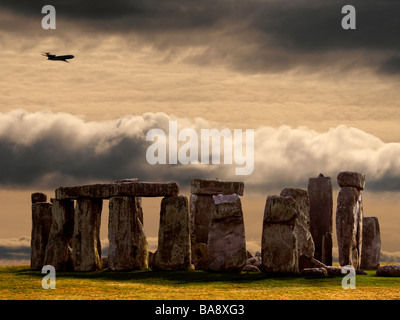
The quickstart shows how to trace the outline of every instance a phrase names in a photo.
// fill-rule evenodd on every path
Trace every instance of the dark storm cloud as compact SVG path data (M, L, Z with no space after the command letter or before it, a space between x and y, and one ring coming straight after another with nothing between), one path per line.
M59 186L86 183L91 181L110 182L126 178L135 177L147 181L177 181L181 187L189 186L191 178L196 177L201 178L216 177L214 172L218 170L218 166L210 166L201 169L193 166L173 165L150 165L146 159L146 150L153 143L146 141L146 134L148 130L155 128L163 129L168 135L168 122L170 118L164 114L154 114L139 116L127 116L117 120L93 123L87 123L76 117L66 114L56 114L48 112L29 113L22 110L17 110L4 114L0 114L0 163L1 170L0 185L7 188L25 188L30 186L51 187L55 188Z
M56 7L58 20L71 22L93 32L135 34L161 50L179 47L189 47L199 45L207 48L203 53L185 60L195 63L214 63L223 64L244 72L274 72L302 66L307 68L342 65L349 69L367 65L385 74L395 74L399 72L398 60L400 43L398 39L400 6L399 0L368 0L358 1L328 0L273 0L269 1L255 0L168 0L66 1L56 0L51 3ZM0 7L25 15L37 17L46 1L20 1L2 0ZM354 5L357 12L357 29L345 31L341 27L342 7L348 4Z

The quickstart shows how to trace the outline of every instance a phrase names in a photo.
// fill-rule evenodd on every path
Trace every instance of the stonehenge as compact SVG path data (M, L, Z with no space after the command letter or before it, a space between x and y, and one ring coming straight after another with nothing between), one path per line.
M316 178L309 178L307 189L309 195L310 203L310 230L315 246L315 250L314 257L326 265L332 265L332 243L333 221L333 200L332 185L330 177L325 177L322 173Z
M381 246L380 229L378 219L375 217L363 217L362 238L361 263L360 268L369 270L370 269L378 269L380 265L380 256Z
M359 173L345 171L347 172L339 172L337 179L338 183L341 188L338 194L336 216L336 226L338 246L339 256L339 262L341 266L351 265L356 269L360 269L361 259L362 234L363 216L363 206L361 190L364 190L365 176Z
M266 273L317 275L340 275L340 267L332 267L333 219L333 200L331 179L320 174L317 178L309 178L307 189L285 188L277 195L271 195L266 198L262 225L261 252L252 257L246 249L245 226L241 198L244 192L244 182L197 179L191 179L190 200L181 194L177 182L143 182L136 179L126 179L108 183L58 188L49 203L45 194L38 192L32 194L31 268L37 270L46 265L53 265L57 271L93 271L106 268L112 271L124 271L148 269L176 271L192 269L234 273L262 271ZM365 187L365 175L344 170L337 175L337 182L340 189L337 200L336 217L336 230L340 266L351 265L358 269L379 269L380 250L381 246L379 223L377 217L363 217L362 191ZM153 253L149 252L144 227L142 197L161 197L157 250ZM108 238L109 242L108 257L102 257L100 237L100 229L103 200L109 200Z
M246 249L245 234L242 207L240 198L237 194L225 195L220 194L213 197L214 203L214 208L211 214L210 225L207 248L208 265L208 269L212 271L225 272L240 272L246 263Z
M31 269L41 269L43 265L45 258L45 251L48 241L48 237L50 233L51 224L52 220L52 207L51 203L47 203L47 196L42 193L34 193L31 198L32 206L32 221L31 244Z
M154 269L167 270L185 270L189 269L191 261L191 251L190 242L188 201L186 197L182 196L177 196L175 197L166 197L162 199L161 205L158 244L157 250L153 259Z
M244 228L242 207L239 196L243 196L244 188L244 182L229 182L217 180L192 179L191 184L190 207L190 232L192 252L194 258L194 264L197 269L207 269L217 271L236 271L244 266L246 257L242 260L242 251L246 252L244 237ZM222 252L218 247L220 245L229 247L226 252ZM201 252L202 259L196 259ZM231 264L235 261L235 267ZM218 240L218 236L223 237ZM237 254L236 258L232 257ZM198 250L202 247L202 251Z
M262 260L261 269L268 273L300 273L302 270L311 266L311 260L314 256L314 243L310 232L309 223L309 198L307 190L286 188L281 192L280 196L269 196L266 201L263 223L262 243L261 250Z
M109 211L108 234L109 243L108 258L108 269L115 271L126 271L136 269L144 269L148 267L148 245L143 228L143 216L141 198L136 197L112 197L109 201Z

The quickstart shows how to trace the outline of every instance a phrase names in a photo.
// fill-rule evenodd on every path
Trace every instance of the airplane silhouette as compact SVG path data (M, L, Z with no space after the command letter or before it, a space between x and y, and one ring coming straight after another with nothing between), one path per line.
M74 57L74 55L65 55L59 56L50 54L50 52L46 52L42 53L43 56L47 56L48 58L48 60L63 61L69 63L67 60L68 59L73 59Z

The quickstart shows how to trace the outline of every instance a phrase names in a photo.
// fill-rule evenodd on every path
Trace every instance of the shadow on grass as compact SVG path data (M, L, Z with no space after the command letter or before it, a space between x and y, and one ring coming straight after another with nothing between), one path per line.
M313 282L328 281L336 278L331 276L321 277L313 277L297 275L271 275L263 273L244 272L239 274L223 273L219 273L200 270L192 271L154 271L150 269L145 270L129 271L121 272L104 270L89 272L57 272L57 279L75 279L80 280L89 279L107 281L113 281L145 283L159 283L161 282L173 284L188 284L215 283L222 282L236 284L245 284L258 283L270 280L273 280L278 286L280 281L285 285L292 283L306 282L308 283ZM14 270L16 275L43 278L44 274L39 271L32 270L28 268Z

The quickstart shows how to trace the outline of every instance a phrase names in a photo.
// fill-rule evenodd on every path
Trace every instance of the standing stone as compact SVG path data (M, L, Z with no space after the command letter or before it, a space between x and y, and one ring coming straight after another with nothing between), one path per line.
M112 197L109 202L109 212L108 235L109 242L108 261L109 270L122 271L137 269L143 269L148 267L148 244L143 230L143 226L140 215L141 211L141 200L133 197Z
M323 238L325 237L332 238L333 226L333 198L331 178L329 177L325 177L321 174L316 178L310 178L308 184L308 190L310 202L310 231L314 242L315 248L314 258L320 261L327 265L332 265L332 246L329 246L329 242L325 242L325 248L323 245Z
M365 187L365 175L361 173L346 171L341 171L343 172L339 172L337 179L338 184L341 188L346 187L353 187L360 191L364 189Z
M337 235L339 254L339 262L341 266L351 265L356 269L360 269L361 255L362 227L363 212L362 199L360 191L353 187L342 187L339 193L337 202L336 223Z
M211 218L211 214L213 210L214 204L213 195L203 195L191 194L190 201L190 227L191 243L193 247L198 243L203 243L207 244L208 240L209 226Z
M210 271L227 272L240 272L246 263L246 249L245 234L242 208L240 199L238 195L233 194L231 195L221 195L213 196L214 204L214 209L211 215L210 227L208 237L208 247L207 251L208 261L208 267Z
M378 269L380 265L380 258L381 244L380 229L378 219L375 217L364 217L362 227L362 242L361 265L361 269Z
M291 197L273 196L268 196L265 207L263 223L262 242L262 253L261 251L262 260L261 269L268 273L299 273L297 237L294 231L297 218L299 214L299 206L295 200Z
M188 202L187 198L183 196L164 197L161 203L161 205L158 241L158 247L154 259L154 269L165 270L187 270L190 266L191 257L190 240Z
M325 265L330 266L332 266L332 245L333 247L332 238L332 233L328 232L323 236L322 241L322 261Z
M42 202L36 202L32 204L32 220L31 243L31 268L37 270L42 268L44 264L46 248L48 241L51 227L52 219L52 206L50 203Z
M51 199L52 205L52 222L44 260L44 265L51 265L58 271L63 271L72 270L72 263L71 259L72 251L72 239L74 224L74 202L70 200L61 200Z
M72 244L73 260L73 266L75 271L91 271L101 269L102 265L100 235L100 229L102 205L102 199L80 198L76 201L76 205L74 219L74 227Z
M31 198L32 205L33 203L42 202L47 202L47 195L43 193L39 192L35 192L37 193L32 193Z
M205 270L208 268L207 245L204 243L198 243L193 247L192 248L192 253L191 258L192 262L194 265L196 270Z
M310 232L310 224L309 220L310 212L310 204L308 192L306 190L300 189L287 188L281 191L280 196L287 197L292 197L296 201L299 206L299 213L297 218L297 222L293 231L295 233L297 240L297 245L299 264L299 272L305 268L311 268L311 260L314 256L314 242L312 236Z

